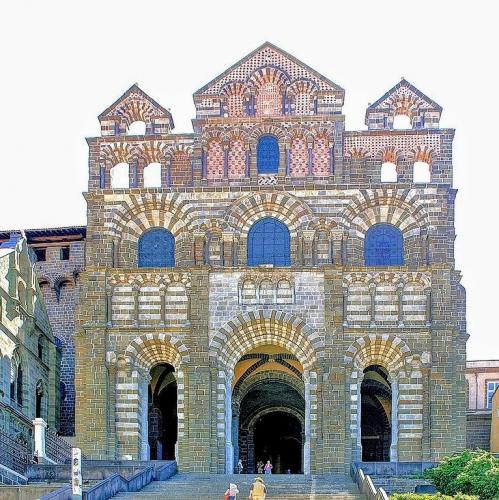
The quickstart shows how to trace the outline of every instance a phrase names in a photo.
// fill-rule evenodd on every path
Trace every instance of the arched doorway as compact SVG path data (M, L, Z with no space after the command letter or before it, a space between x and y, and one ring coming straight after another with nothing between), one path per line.
M285 409L277 409L258 418L254 425L253 431L254 441L254 457L256 464L260 461L264 463L269 459L273 465L273 472L279 474L287 473L287 471L294 474L299 473L303 473L302 453L303 447L303 430L302 419Z
M387 371L379 365L370 365L364 371L364 376L361 388L361 430L362 452L362 461L390 461L390 456L391 434L392 393Z
M161 363L154 366L150 371L151 378L148 389L148 439L150 451L150 458L154 460L172 460L176 458L176 450L178 430L177 415L177 382L174 373L174 367L167 363Z
M303 473L304 467L305 400L301 365L293 355L276 346L261 346L241 357L235 368L235 382L233 388L233 429L234 461L236 465L240 458L246 473L257 473L258 462L270 460L274 467L273 472L278 473Z

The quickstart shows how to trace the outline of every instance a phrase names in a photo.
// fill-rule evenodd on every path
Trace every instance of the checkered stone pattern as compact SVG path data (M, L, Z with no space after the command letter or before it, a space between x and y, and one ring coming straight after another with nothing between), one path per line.
M305 139L301 138L295 138L291 143L291 156L290 175L293 177L304 177L308 175L308 149Z
M381 283L376 285L375 289L374 314L374 319L377 324L382 325L386 324L389 325L395 325L398 321L398 297L396 284L390 283Z
M330 175L330 153L328 145L328 141L323 137L319 137L315 139L313 146L313 175L322 177Z
M237 179L244 178L246 174L246 149L243 141L239 139L233 141L230 145L228 160L228 175L230 179Z
M208 148L207 161L207 177L210 179L222 179L224 176L224 150L221 142L217 141L211 141Z
M410 282L405 285L403 292L402 307L403 313L402 315L404 324L408 325L413 324L423 324L428 321L427 314L427 294L422 283Z
M138 299L139 325L140 324L145 326L158 324L161 320L161 303L160 290L159 286L150 285L141 287L139 292Z
M188 320L188 298L184 284L176 283L174 284L170 284L167 288L165 296L165 323L170 325L181 324L185 324Z
M118 325L133 325L135 322L135 299L132 286L130 285L118 285L114 287L112 295L112 323Z

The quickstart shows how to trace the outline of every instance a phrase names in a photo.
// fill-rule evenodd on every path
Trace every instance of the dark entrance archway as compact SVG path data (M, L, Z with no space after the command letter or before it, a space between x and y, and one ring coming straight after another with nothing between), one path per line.
M151 380L149 386L148 397L149 419L148 424L149 434L150 458L154 460L170 460L175 459L178 427L177 422L177 383L174 374L174 368L169 364L161 364L154 366L151 370Z
M273 473L285 473L289 470L292 473L302 473L302 450L303 446L302 435L302 425L299 419L294 415L286 411L278 410L266 414L258 418L254 425L254 455L257 462L270 460L274 467Z
M378 365L371 365L364 370L364 378L361 387L361 422L362 456L362 461L390 461L391 429L392 395L391 386L388 380L388 374L384 368Z
M305 402L303 397L296 388L281 379L273 379L269 373L269 379L256 381L245 394L239 405L237 449L236 459L241 458L245 472L250 473L257 472L257 462L270 460L274 467L273 473L285 473L289 468L292 473L303 473L303 439Z

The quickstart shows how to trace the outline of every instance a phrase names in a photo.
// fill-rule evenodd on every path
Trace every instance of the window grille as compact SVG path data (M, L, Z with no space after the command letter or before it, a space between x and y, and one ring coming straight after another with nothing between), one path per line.
M175 243L173 236L167 229L157 228L148 231L141 236L139 240L138 257L138 267L173 267L175 263L174 249Z
M290 252L290 236L289 231L285 225L276 219L270 218L265 218L256 222L249 231L248 238L248 266L257 266L263 264L272 264L276 266L287 266L291 265Z
M265 174L278 173L279 161L279 147L277 139L272 136L263 136L258 140L257 153L258 174Z
M395 266L403 264L403 237L401 231L393 225L387 224L377 224L368 229L365 239L365 266Z

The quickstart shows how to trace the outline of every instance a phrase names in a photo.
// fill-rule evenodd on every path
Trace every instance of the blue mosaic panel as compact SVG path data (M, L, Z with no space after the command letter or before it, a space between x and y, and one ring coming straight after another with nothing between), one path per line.
M174 253L175 245L174 237L167 229L157 228L146 232L139 238L138 253L138 267L173 267L175 264L175 257Z
M368 229L366 234L364 247L365 263L366 266L395 266L403 264L403 237L401 231L395 226L388 224L377 224Z
M273 218L265 218L256 222L251 228L248 235L247 251L248 255L248 266L255 266L265 264L272 264L276 266L287 266L291 265L290 252L290 236L289 231L285 224Z
M278 172L279 162L279 147L277 139L273 136L266 135L261 137L258 142L257 149L257 168L259 174L269 174Z

